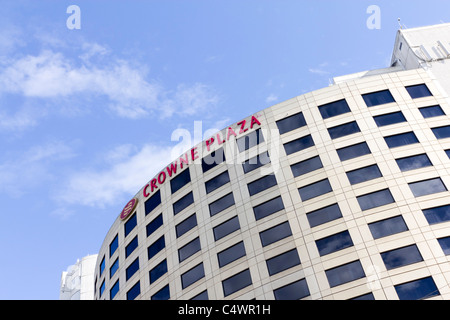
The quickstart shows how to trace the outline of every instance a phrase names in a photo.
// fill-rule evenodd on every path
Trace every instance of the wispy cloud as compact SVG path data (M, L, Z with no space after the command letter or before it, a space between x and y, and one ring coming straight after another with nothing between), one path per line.
M269 95L266 99L266 103L272 103L278 100L278 97L274 94L273 93Z

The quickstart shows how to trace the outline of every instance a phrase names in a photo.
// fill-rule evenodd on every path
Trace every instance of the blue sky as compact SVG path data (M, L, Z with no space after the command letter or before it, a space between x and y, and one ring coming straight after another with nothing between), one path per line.
M168 162L181 141L171 138L176 129L188 130L194 136L194 123L201 124L200 132L224 127L269 106L307 92L327 86L331 77L388 66L400 16L402 24L412 27L449 22L450 1L429 0L425 7L422 1L370 1L236 0L81 1L45 0L41 1L1 0L0 5L0 183L2 261L0 265L0 299L58 299L61 272L84 256L97 253L109 228L126 203ZM366 11L370 5L377 5L381 11L380 29L369 29L365 23L370 16ZM69 29L65 21L71 16L66 11L71 4L80 7L81 29Z

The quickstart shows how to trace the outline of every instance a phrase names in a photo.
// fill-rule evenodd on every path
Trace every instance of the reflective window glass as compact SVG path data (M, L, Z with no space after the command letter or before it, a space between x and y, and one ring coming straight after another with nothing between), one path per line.
M445 237L443 238L437 239L445 255L450 255L450 237Z
M116 235L112 242L110 244L109 249L110 253L110 257L114 254L118 247L118 235Z
M425 84L418 84L420 85L407 86L406 89L410 95L412 99L430 96L432 96L431 92Z
M151 235L154 232L161 226L163 225L163 218L162 213L161 213L146 226L146 233L147 237Z
M287 155L289 155L294 153L308 148L314 146L314 142L311 135L308 135L284 144L284 148Z
M209 206L210 216L213 216L235 204L235 203L232 191L231 193L230 193L215 201L209 204Z
M365 277L365 273L359 260L357 260L325 271L330 287L334 287L346 283Z
M248 173L256 169L269 163L270 163L270 158L268 152L265 152L261 154L246 161L242 164L244 173Z
M350 299L351 300L375 300L374 295L373 297L373 293L370 293L366 294Z
M416 245L412 245L396 249L381 253L381 256L385 265L388 270L423 261L423 259Z
M149 271L149 274L150 284L154 283L157 280L162 276L167 273L168 270L167 265L167 260L164 260L161 262Z
M239 223L238 216L236 216L228 220L213 228L214 239L217 241L218 240L222 238L235 231L240 229L240 225Z
M305 201L322 195L332 191L332 188L327 178L323 180L319 181L309 185L302 187L298 189L302 201Z
M249 269L247 269L243 271L226 279L222 281L222 285L224 294L225 297L234 293L252 284L251 274L250 273Z
M137 248L138 244L138 236L135 236L126 247L125 250L126 257L127 257Z
M401 171L407 171L425 167L432 166L431 162L426 154L419 154L421 155L416 155L398 159L396 159L397 164L399 167Z
M289 224L287 221L278 225L261 232L260 233L260 239L263 247L271 244L292 235L292 232Z
M114 284L110 290L110 300L112 300L119 291L119 278Z
M345 136L360 132L360 129L356 121L355 121L348 123L330 128L328 128L329 136L330 134L331 139L336 139Z
M346 100L342 98L342 100L337 101L323 105L322 105L318 107L323 119L325 119L346 113L351 112Z
M440 178L435 178L427 180L410 183L408 184L415 197L416 197L437 193L447 191L447 189Z
M105 284L105 280L104 279L100 287L100 297L101 297L104 291L106 286Z
M140 283L139 281L127 292L126 297L127 295L127 300L134 300L140 293Z
M441 295L432 277L427 277L425 278L416 280L394 286L395 289L400 300L419 300L431 297Z
M146 215L150 213L152 211L159 205L161 204L161 197L160 190L159 190L153 194L149 199L145 201L145 213Z
M167 285L164 287L156 293L155 294L151 296L151 300L169 300L170 298L170 289L169 285Z
M353 246L353 243L350 235L348 231L344 231L315 241L319 252L320 256L322 256L344 249Z
M385 189L379 191L363 195L357 197L357 200L360 206L363 211L395 202L393 197L389 189Z
M126 280L128 281L139 269L139 258L136 258L126 269Z
M184 289L204 277L205 275L203 263L201 263L196 266L181 275L182 289Z
M441 206L422 210L423 213L429 224L431 225L444 222L450 221L450 205L443 205L445 206Z
M389 90L384 90L376 92L361 95L363 98L368 108L369 107L395 102L395 101L392 95Z
M307 213L307 218L309 222L311 228L331 221L338 219L342 217L342 214L338 204L334 204L329 206Z
M406 122L406 118L404 117L403 113L399 111L400 112L396 112L382 115L376 116L373 117L378 127L380 127L398 123L405 122Z
M301 299L310 295L310 294L306 281L306 279L302 279L300 280L292 283L279 288L274 290L275 301L276 300L297 300Z
M278 184L277 183L275 176L276 175L270 174L250 183L247 185L250 196L252 196L260 192L268 189Z
M238 138L236 141L239 151L242 152L251 148L259 144L264 141L264 138L261 129L257 129L243 137Z
M171 192L174 193L183 187L188 183L191 181L190 171L188 167L187 169L177 175L177 176L170 180Z
M125 237L136 227L137 223L137 219L136 214L133 214L126 222L124 225L124 235Z
M346 147L338 149L337 150L338 155L341 161L343 161L369 154L371 154L371 152L366 142L362 142L364 143L360 143Z
M204 291L197 295L191 298L190 300L209 300L208 293L206 289L205 291Z
M424 118L428 118L440 116L445 115L444 111L442 109L439 105L434 105L436 106L432 106L419 108L419 110Z
M352 185L360 183L381 177L382 177L381 171L379 169L377 165L373 165L362 168L361 168L347 172L346 173L350 183Z
M99 267L99 272L100 276L101 276L105 268L105 257L103 257Z
M222 267L246 255L245 247L243 242L240 242L222 251L217 254L219 265L219 267Z
M375 222L368 224L369 228L374 239L377 239L409 230L402 216L402 215L390 218Z
M118 269L119 267L119 258L117 258L114 262L110 268L110 279L113 276Z
M201 250L200 240L199 237L198 237L193 240L182 247L178 250L179 261L180 263L188 258Z
M273 275L288 269L300 264L300 259L296 248L276 256L266 260L267 267L269 272L269 275Z
M224 150L225 149L221 148L211 152L211 154L207 156L205 156L202 160L202 169L203 173L204 173L218 165L226 160Z
M165 248L165 240L164 236L162 236L147 248L148 258L150 260L152 258L163 249Z
M193 193L191 192L190 192L174 203L173 202L173 207L174 215L178 214L180 212L189 206L193 203L194 203Z
M230 182L230 179L228 171L226 171L209 180L205 182L206 193L209 193L219 188L229 182Z
M259 220L263 218L281 210L284 209L284 205L281 196L279 196L275 198L258 205L253 208L254 214L256 220Z
M442 126L444 127L431 128L432 132L433 132L437 139L442 139L449 138L450 136L450 126Z
M196 226L197 226L197 220L195 212L194 214L187 218L183 221L176 225L176 234L177 238L181 236Z
M420 142L419 141L416 136L413 132L409 132L407 133L397 134L395 135L384 137L385 141L387 144L389 148L393 148L407 145L412 144Z
M311 158L292 165L291 164L291 169L294 176L295 177L323 168L323 165L321 161L319 156L318 156Z
M279 130L280 135L291 131L304 126L306 125L306 122L302 113L300 113L302 112L298 113L288 117L281 120L276 121L277 126Z

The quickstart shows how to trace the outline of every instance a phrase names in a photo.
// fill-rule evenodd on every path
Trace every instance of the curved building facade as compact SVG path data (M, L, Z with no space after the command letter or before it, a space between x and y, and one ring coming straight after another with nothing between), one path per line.
M449 90L440 75L449 74L447 56L433 59L414 51L425 32L428 43L421 43L424 52L428 54L433 46L450 47L450 25L445 25L398 31L391 68L337 78L332 86L302 95L260 111L226 128L189 150L164 168L141 189L118 216L106 236L98 255L95 276L95 299L131 300L246 299L270 300L277 299L374 299L378 300L433 299L450 299L450 124Z

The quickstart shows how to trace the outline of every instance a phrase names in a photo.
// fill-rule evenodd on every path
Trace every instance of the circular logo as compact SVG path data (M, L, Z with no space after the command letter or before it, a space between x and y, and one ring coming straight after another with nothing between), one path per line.
M136 206L138 201L136 198L134 198L130 200L123 209L120 215L120 219L123 220L124 220L132 213Z

